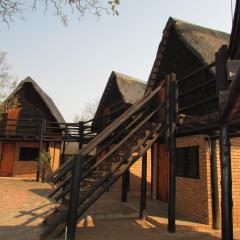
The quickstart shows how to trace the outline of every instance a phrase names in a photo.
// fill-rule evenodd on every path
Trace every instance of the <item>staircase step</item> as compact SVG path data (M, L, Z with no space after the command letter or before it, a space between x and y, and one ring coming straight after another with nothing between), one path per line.
M105 171L106 172L110 170L111 168L111 162L105 161L107 162L105 162L101 164L100 165L99 167L98 165L97 171Z
M91 173L91 177L100 178L106 175L107 171L95 170L97 171L94 171Z

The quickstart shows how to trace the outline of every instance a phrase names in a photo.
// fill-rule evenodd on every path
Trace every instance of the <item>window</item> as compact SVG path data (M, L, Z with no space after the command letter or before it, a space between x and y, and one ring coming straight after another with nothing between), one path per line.
M24 148L20 148L19 161L36 161L38 157L39 153L39 149L37 148L26 148L22 147Z
M176 175L181 177L194 178L198 179L200 177L199 174L199 147L197 146L195 147L191 147L177 148L177 158L176 171Z

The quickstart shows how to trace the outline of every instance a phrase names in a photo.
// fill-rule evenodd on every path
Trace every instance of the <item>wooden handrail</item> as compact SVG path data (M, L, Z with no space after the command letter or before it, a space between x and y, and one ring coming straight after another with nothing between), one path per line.
M146 93L143 97L139 99L136 103L127 110L107 127L95 137L84 147L77 153L77 155L79 154L83 156L85 156L88 154L98 145L105 139L115 130L133 115L135 114L146 104L162 89L165 84L165 80L161 81L159 85L154 91ZM74 160L74 156L67 161L68 162L63 163L61 167L51 176L46 180L49 181L58 173L64 168L70 164L70 162Z
M150 93L148 93L145 95L140 99L131 107L107 127L100 133L91 141L90 141L88 145L86 146L81 150L78 152L83 156L87 155L90 151L91 151L100 143L105 139L116 129L128 119L138 111L156 95L163 87L165 83L165 81L162 81L158 87L153 91Z

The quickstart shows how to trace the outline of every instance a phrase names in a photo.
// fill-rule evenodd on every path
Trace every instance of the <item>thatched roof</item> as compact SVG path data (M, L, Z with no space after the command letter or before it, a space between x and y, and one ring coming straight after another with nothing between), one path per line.
M139 98L143 96L145 90L146 84L146 82L132 77L127 75L115 72L113 72L111 73L116 76L112 77L114 78L110 77L109 81L113 81L115 80L118 86L118 88L120 92L125 103L134 104Z
M206 28L176 19L172 18L170 18L168 24L173 24L173 26L176 30L179 36L189 49L204 62L204 63L209 64L215 61L215 54L219 49L222 45L228 45L229 43L229 34L219 31L207 28Z
M110 106L112 102L109 102L109 97L113 96L114 97L119 97L118 101L121 101L126 104L133 104L140 98L144 95L146 84L146 82L132 77L127 75L123 74L113 71L110 76L104 91L101 98L100 102L95 115L95 118L100 116L101 115L103 110L106 105Z
M161 63L161 59L164 54L165 47L168 40L171 36L171 33L174 29L178 37L185 45L204 65L208 65L215 61L215 54L219 49L223 45L229 45L229 34L219 31L203 27L170 17L167 23L163 32L163 36L159 46L154 65L151 73L149 78L147 86L149 86L149 82L155 79L155 74L158 70Z
M50 112L53 116L55 118L56 122L63 123L66 121L64 119L57 107L53 101L40 87L31 77L28 77L21 81L16 88L6 99L3 103L3 105L6 105L15 94L23 88L27 84L31 84L37 93L41 98L48 108Z

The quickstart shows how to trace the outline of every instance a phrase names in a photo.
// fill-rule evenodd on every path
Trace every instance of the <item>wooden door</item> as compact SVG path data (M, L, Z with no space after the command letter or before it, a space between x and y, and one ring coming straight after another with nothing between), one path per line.
M158 168L157 175L157 199L167 202L168 200L168 169L169 155L164 145L162 144L158 144L158 159L157 170Z
M2 148L2 153L0 163L0 176L12 176L13 174L13 168L15 152L15 144L9 143L3 143Z

